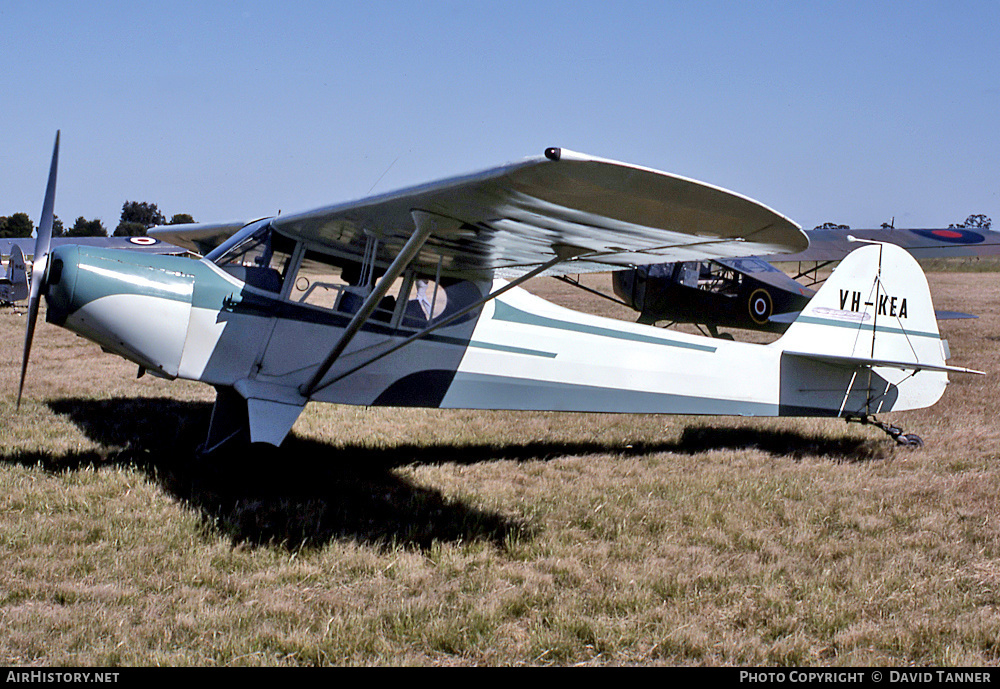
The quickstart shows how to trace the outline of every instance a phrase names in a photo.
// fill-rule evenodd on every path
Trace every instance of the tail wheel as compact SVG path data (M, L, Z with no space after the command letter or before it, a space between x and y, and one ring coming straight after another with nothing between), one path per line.
M762 288L757 288L750 296L748 304L749 312L751 319L756 323L762 325L767 323L773 311L773 302L769 292Z
M896 441L899 445L916 449L922 448L924 444L923 440L916 434L911 433L909 434L902 434L896 437Z

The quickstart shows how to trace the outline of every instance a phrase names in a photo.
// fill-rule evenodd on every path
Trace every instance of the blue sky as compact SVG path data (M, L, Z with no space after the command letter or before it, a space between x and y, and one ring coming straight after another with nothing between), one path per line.
M185 2L60 2L5 0L0 8L0 216L24 210L37 222L54 133L63 130L56 212L68 225L80 215L114 229L124 200L154 202L165 214L190 213L199 221L249 219L344 201L539 154L548 146L559 146L673 172L732 189L773 207L808 229L827 221L872 228L895 217L898 227L944 226L981 212L1000 222L1000 2L683 2L486 2L378 2Z

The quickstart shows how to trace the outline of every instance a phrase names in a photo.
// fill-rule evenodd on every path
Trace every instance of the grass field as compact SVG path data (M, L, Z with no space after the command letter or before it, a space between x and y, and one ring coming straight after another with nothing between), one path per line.
M215 392L198 384L136 376L136 367L65 331L40 322L23 407L14 409L25 317L0 311L0 592L0 664L5 665L892 665L996 665L1000 659L1000 435L995 406L1000 395L1000 280L995 273L952 270L928 275L938 308L979 313L979 320L941 322L956 364L986 370L987 376L955 376L941 403L928 410L885 417L924 437L923 450L896 448L879 430L832 421L402 410L309 405L280 452L195 460ZM534 289L563 303L576 304L580 296L552 280ZM586 307L615 314L614 304L587 301Z

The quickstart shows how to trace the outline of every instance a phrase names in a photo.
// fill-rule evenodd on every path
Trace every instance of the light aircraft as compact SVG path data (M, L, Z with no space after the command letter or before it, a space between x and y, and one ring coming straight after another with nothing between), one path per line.
M8 306L28 298L29 291L25 261L21 249L15 246L10 252L5 276L0 278L0 306Z
M820 270L842 259L858 246L856 240L880 241L900 245L916 258L1000 256L1000 233L973 228L921 229L896 229L891 227L877 230L817 229L806 232L811 244L805 250L791 255L707 260L679 263L646 265L612 273L612 288L621 303L639 312L638 323L689 323L706 327L713 336L718 337L720 327L782 333L814 295ZM799 263L801 269L791 277L768 261ZM959 312L937 311L938 319L971 318L975 316Z
M903 250L888 244L868 244L849 255L778 341L765 345L716 340L590 315L559 307L519 288L533 276L575 274L659 263L804 251L808 238L795 223L758 202L714 186L662 172L554 148L537 157L438 182L306 212L267 218L245 225L201 260L82 246L49 247L59 140L57 135L37 240L18 397L22 396L40 298L46 296L48 321L76 332L159 377L197 380L216 387L217 395L202 453L234 441L280 445L307 403L589 412L838 417L874 422L874 413L929 407L943 395L949 372L971 372L947 364L947 346L939 335L927 284L917 263ZM919 444L919 438L880 423L901 444Z

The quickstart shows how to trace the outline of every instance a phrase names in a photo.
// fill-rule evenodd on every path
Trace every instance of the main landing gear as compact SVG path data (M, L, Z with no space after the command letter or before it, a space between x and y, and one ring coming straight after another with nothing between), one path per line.
M918 449L924 446L923 440L917 435L913 433L903 433L902 429L886 422L880 422L873 416L865 416L857 417L846 417L847 423L858 423L864 425L873 425L881 429L894 440L898 445L914 449Z

